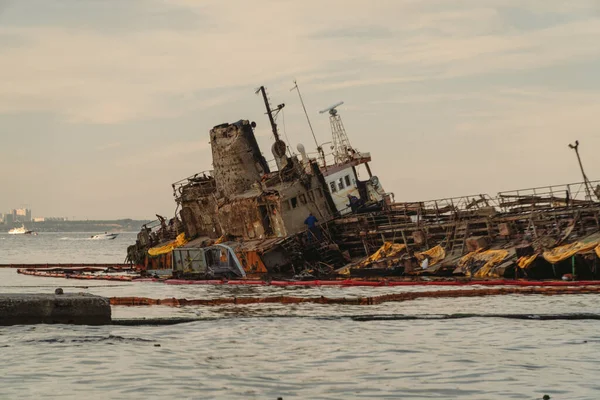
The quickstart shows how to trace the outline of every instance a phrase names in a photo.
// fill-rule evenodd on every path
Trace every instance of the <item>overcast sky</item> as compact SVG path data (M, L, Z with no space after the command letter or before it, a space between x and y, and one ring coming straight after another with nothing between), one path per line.
M578 139L589 179L600 179L600 73L600 3L596 0L271 0L0 0L0 212L28 204L36 216L62 216L82 218L151 217L156 213L172 216L175 208L170 184L211 167L208 131L217 124L245 119L256 121L259 142L268 159L272 139L261 99L253 90L264 83L274 104L287 103L279 122L294 148L300 141L310 150L315 147L296 93L289 90L297 78L319 141L330 141L329 119L317 111L341 100L346 103L339 109L352 144L359 150L372 152L374 172L399 201L421 200L581 181L576 157L566 145Z

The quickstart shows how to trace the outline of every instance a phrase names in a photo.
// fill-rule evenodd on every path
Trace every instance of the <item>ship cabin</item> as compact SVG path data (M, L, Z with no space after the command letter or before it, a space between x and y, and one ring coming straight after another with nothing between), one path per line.
M321 167L321 171L325 180L327 189L332 197L337 212L341 215L346 215L352 212L348 196L353 196L359 199L358 213L362 210L372 210L375 208L383 206L389 200L378 178L372 174L369 164L371 160L370 153L361 153L353 151L346 157L342 159L338 159L333 164L329 165L323 162ZM361 180L360 176L368 176L366 180Z

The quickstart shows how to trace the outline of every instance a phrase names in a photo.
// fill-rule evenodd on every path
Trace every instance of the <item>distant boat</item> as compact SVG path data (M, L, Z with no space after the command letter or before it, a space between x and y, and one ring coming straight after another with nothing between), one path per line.
M34 234L34 232L30 230L26 229L24 225L21 226L23 227L10 229L8 233L11 234L15 235L18 234Z
M115 233L111 233L109 234L105 232L104 234L99 234L91 236L91 239L96 240L110 240L114 239L119 235Z

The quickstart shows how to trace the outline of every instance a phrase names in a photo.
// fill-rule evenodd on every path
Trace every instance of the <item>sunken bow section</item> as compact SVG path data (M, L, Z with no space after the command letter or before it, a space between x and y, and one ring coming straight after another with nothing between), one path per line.
M260 150L254 134L255 123L242 120L232 124L220 124L209 131L214 170L195 175L173 184L175 200L180 211L180 223L165 223L144 229L157 232L155 241L146 243L153 247L129 259L154 272L177 275L200 275L208 277L243 277L249 274L296 274L306 270L313 271L324 264L330 269L344 264L340 250L322 233L318 239L307 234L305 222L311 213L321 222L332 220L334 213L334 205L330 194L325 188L325 180L315 160L300 161L296 156L287 156L285 147L273 146L278 166L278 171L272 171ZM165 253L156 250L164 247Z

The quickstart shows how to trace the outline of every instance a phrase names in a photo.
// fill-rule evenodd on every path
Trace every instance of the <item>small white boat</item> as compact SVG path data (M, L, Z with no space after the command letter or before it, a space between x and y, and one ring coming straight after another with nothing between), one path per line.
M23 227L10 229L8 233L11 234L15 235L18 234L34 234L34 232L30 230L26 229L24 225L21 226Z
M110 233L105 232L104 234L99 234L91 236L91 239L96 240L110 240L114 239L119 235L115 233Z

